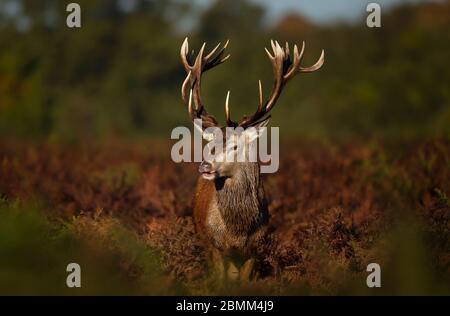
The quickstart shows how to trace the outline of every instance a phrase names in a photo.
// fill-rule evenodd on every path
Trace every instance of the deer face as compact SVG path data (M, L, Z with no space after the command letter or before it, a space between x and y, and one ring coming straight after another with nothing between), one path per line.
M268 119L260 123L257 126L246 129L239 128L235 129L228 129L224 134L223 129L217 129L213 132L204 131L203 136L207 143L204 150L204 159L199 167L199 171L203 178L209 180L213 180L217 178L231 178L239 171L243 163L252 162L256 162L256 140L262 135L264 131L263 127L267 126Z

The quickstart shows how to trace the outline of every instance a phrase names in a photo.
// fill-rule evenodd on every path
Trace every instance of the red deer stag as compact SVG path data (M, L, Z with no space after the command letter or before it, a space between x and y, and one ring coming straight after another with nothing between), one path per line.
M227 127L241 127L241 133L222 133L221 139L215 139L214 134L205 129L218 126L216 119L207 112L201 97L201 79L203 73L226 61L230 55L224 55L228 42L221 48L220 42L209 54L204 53L206 43L201 48L197 56L189 52L187 37L181 46L181 60L187 73L181 89L183 101L186 103L191 120L201 119L201 126L197 126L203 133L203 137L210 141L209 145L215 141L225 142L222 153L215 153L213 161L203 160L199 167L200 174L193 203L193 214L196 230L212 247L212 255L213 261L222 277L227 276L231 279L249 280L253 270L255 246L261 241L265 234L269 216L262 182L260 178L260 166L258 162L250 162L247 158L240 162L235 159L218 159L224 157L236 157L239 141L248 145L260 136L260 127L266 126L270 117L269 112L274 106L286 83L297 74L313 72L321 68L324 62L324 50L317 62L311 67L304 68L300 66L305 46L304 41L300 51L294 45L292 58L287 42L284 49L275 41L271 41L273 55L266 49L267 54L273 67L274 81L272 90L267 101L263 102L261 82L259 80L259 104L253 115L246 116L239 122L232 121L230 117L228 92L225 105L226 126L221 128L222 132Z

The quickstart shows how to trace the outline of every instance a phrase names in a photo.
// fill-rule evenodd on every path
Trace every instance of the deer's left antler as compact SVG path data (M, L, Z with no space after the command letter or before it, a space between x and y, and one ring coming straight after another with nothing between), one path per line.
M313 66L304 68L300 66L301 61L304 53L305 45L304 41L299 53L297 45L294 45L293 54L293 59L291 58L289 46L287 42L284 49L280 46L278 42L272 40L271 43L273 54L273 56L266 47L265 50L272 64L274 76L274 81L272 90L267 101L263 105L263 96L261 82L259 80L259 103L256 112L250 116L246 116L239 122L239 126L246 127L254 125L266 118L268 114L275 104L281 93L286 83L298 73L306 73L313 72L321 68L324 62L324 51L323 49L320 58Z
M191 62L194 58L194 50L189 55L189 49L188 38L186 38L182 44L180 54L182 62L187 73L187 76L182 85L181 92L183 101L187 103L190 116L192 120L198 118L202 119L202 128L217 126L218 124L214 117L208 114L203 104L201 97L201 78L203 73L212 68L226 61L230 55L224 56L228 41L225 44L220 50L220 43L210 52L205 57L204 54L206 43L203 44L193 63ZM186 98L186 88L189 83L190 87L189 99ZM194 104L192 108L192 100Z

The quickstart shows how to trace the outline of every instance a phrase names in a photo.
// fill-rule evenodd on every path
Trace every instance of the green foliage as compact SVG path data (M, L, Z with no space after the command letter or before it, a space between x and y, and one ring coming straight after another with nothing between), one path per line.
M64 222L51 222L43 216L41 207L2 200L0 207L0 252L1 256L0 283L0 295L100 295L164 294L169 288L164 289L161 285L164 279L161 275L156 255L132 233L119 224L117 220L99 215L93 216L80 215ZM67 272L65 267L72 262L78 263L81 267L81 288L70 289L66 285ZM171 288L172 293L177 293L177 288Z

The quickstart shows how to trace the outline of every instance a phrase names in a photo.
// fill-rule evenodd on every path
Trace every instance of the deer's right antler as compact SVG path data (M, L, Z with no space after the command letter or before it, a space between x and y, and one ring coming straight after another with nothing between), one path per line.
M189 114L192 120L198 118L202 120L202 128L213 127L218 125L216 119L206 111L201 98L201 81L202 73L226 61L231 56L229 55L224 56L228 41L225 44L221 49L218 48L222 45L220 43L210 52L205 56L203 56L206 43L204 43L194 61L194 50L189 55L189 49L188 38L186 38L182 44L180 54L182 62L187 73L187 76L183 83L181 90L183 100L188 106ZM186 89L189 83L190 87L189 99L186 98ZM192 100L194 104L194 108L192 105Z

